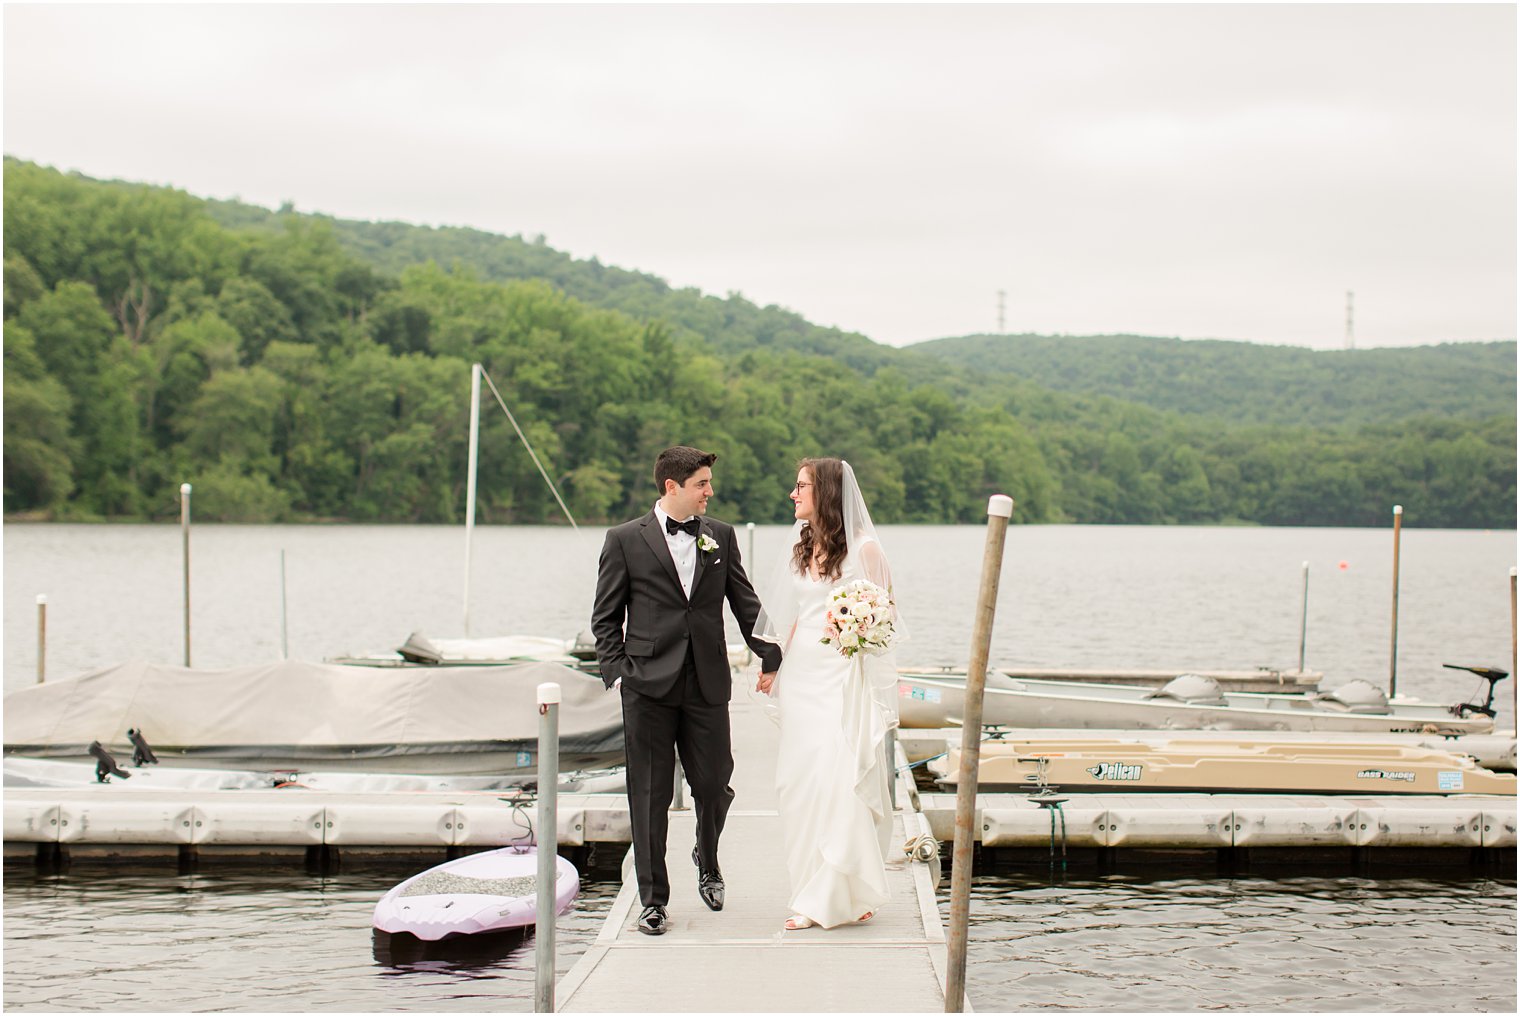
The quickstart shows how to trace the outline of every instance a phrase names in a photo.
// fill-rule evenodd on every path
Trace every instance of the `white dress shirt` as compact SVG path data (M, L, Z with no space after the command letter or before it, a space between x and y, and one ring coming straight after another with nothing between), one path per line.
M658 501L654 509L661 532L665 539L674 561L684 594L690 599L697 558L697 538L681 530L671 534L666 527L666 519L670 518ZM687 519L678 519L677 522L685 522Z

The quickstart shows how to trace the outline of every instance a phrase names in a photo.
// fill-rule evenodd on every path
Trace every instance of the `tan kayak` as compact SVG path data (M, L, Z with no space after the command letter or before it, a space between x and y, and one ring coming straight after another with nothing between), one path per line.
M982 744L978 782L980 792L1033 789L1043 784L1065 791L1120 793L1130 791L1281 792L1344 794L1515 794L1516 776L1485 771L1466 756L1399 744L1279 742L1236 742L1179 738L1151 743L1118 739L995 741ZM956 784L961 752L957 748L928 766L944 784Z

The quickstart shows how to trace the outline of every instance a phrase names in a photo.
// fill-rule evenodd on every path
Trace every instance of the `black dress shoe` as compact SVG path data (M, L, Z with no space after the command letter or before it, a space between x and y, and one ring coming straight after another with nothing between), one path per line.
M647 907L643 910L637 923L638 931L648 935L664 935L668 929L668 917L664 906L655 905Z
M720 911L724 908L725 894L725 885L720 870L716 867L709 869L701 866L695 846L692 853L693 862L698 866L698 893L707 907L714 911Z

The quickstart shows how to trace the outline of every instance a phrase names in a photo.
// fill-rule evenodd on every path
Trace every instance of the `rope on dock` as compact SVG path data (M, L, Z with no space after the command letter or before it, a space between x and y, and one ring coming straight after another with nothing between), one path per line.
M950 748L945 751L909 764L896 768L896 772L906 773L918 766L924 765L932 761L948 756L952 750L957 750L957 748ZM977 742L984 743L990 740L1002 740L1009 732L1005 729L994 728Z

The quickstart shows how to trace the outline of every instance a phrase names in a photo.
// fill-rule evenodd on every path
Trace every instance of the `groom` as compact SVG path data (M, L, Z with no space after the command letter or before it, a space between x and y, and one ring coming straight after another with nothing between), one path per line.
M723 909L725 888L718 862L718 841L734 794L729 784L733 769L728 705L732 677L726 651L722 610L725 598L768 676L780 667L781 649L751 636L761 604L742 567L733 527L703 516L713 492L711 467L717 455L678 445L659 453L653 474L660 496L651 513L608 530L601 554L592 621L601 675L607 687L621 689L627 763L627 787L638 885L643 906L637 929L652 936L666 933L670 890L666 862L666 840L677 750L693 794L698 840L692 856L698 870L698 890L705 904L714 911Z

